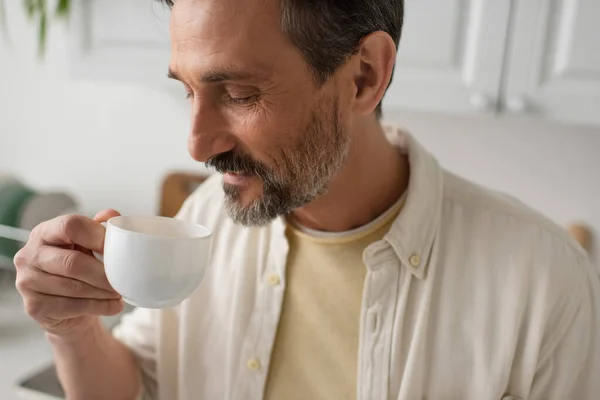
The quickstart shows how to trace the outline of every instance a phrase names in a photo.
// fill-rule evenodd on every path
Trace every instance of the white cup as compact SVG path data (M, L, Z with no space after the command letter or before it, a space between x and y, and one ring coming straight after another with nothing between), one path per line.
M164 217L142 217L120 216L109 219L106 225L106 234L103 259L108 280L114 289L123 297L124 301L134 306L146 308L162 308L175 306L190 296L200 285L204 277L208 264L212 235L210 230L202 226L186 221Z

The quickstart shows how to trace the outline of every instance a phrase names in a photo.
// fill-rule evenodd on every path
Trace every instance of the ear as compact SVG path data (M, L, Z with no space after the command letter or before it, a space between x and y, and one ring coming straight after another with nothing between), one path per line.
M370 34L361 41L356 57L354 81L355 88L354 111L362 115L369 115L373 113L377 106L381 101L391 80L397 53L396 46L390 35L382 31L378 31Z

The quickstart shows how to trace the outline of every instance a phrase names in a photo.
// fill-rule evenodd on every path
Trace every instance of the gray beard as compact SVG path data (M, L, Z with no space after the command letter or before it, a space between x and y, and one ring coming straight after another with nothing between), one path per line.
M263 188L261 196L245 206L240 204L240 195L238 187L224 184L225 202L226 211L235 223L245 226L264 226L280 216L288 215L295 209L310 203L320 196L326 194L331 181L344 166L347 159L350 145L348 135L343 130L337 116L337 103L332 103L330 107L330 115L322 116L321 120L315 111L304 135L293 149L282 150L281 155L282 163L286 167L282 174L270 174L262 179Z

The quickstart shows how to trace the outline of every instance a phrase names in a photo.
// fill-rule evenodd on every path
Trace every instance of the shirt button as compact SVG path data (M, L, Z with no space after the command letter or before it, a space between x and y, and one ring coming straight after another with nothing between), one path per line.
M409 260L410 264L414 267L415 267L419 266L420 262L421 261L419 256L417 255L412 255Z
M247 361L247 368L252 371L257 371L259 370L261 366L259 360L255 359L251 359Z
M272 286L276 286L280 284L281 282L279 275L275 274L270 274L267 279L268 284Z

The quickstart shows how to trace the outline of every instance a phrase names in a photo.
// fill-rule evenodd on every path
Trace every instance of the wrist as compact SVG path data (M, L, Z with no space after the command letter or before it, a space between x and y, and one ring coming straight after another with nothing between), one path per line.
M106 332L101 323L99 318L95 318L86 328L63 332L56 332L48 331L45 333L46 337L52 345L67 346L85 346L96 342Z

